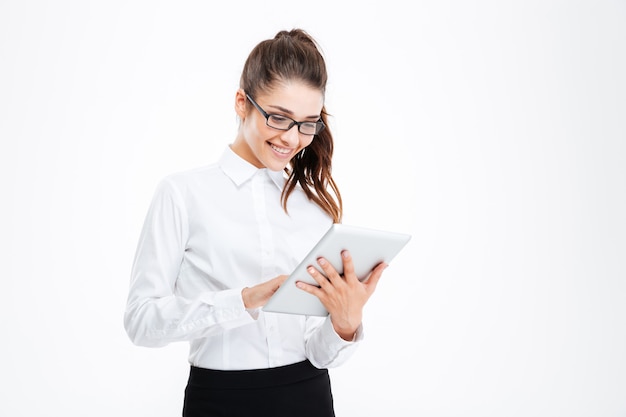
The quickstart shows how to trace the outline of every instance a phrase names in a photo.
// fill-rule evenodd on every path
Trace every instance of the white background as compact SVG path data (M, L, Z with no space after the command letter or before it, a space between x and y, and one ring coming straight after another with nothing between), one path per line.
M335 175L345 197L346 223L411 232L413 239L387 270L366 312L367 341L347 365L332 371L337 416L626 416L626 63L626 2L622 1L313 1L36 1L1 0L0 5L0 267L2 283L0 302L0 416L178 416L187 375L186 343L153 350L132 345L123 330L122 319L131 263L140 228L156 183L166 174L212 162L237 133L233 102L243 61L255 44L282 29L305 28L321 43L330 71L327 100L336 139Z

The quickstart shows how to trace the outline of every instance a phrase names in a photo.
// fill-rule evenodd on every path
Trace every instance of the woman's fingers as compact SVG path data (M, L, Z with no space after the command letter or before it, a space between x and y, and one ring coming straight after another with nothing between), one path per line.
M281 275L272 279L252 287L247 287L242 290L242 297L245 308L255 308L263 306L278 289L287 278L287 275Z
M340 274L325 258L318 258L319 269L312 266L308 267L308 272L320 287L302 282L295 283L299 288L319 298L330 314L334 329L344 340L350 340L356 330L361 323L363 307L375 290L384 270L388 266L384 261L374 267L365 281L361 282L356 275L351 255L347 250L341 253L344 274Z
M349 251L344 249L341 254L342 258L344 273L344 277L346 280L354 282L359 280L355 273L353 261Z
M320 287L300 281L296 282L296 286L301 289L316 296L324 303L326 291L328 290L328 286L331 285L326 277L323 275L316 269L311 265L307 270L308 272L318 284ZM321 289L326 287L326 290Z
M318 258L319 267L309 266L307 271L319 286L298 282L296 285L300 288L318 297L327 308L331 307L331 303L339 306L348 304L353 305L359 305L362 307L374 291L381 277L384 270L388 265L384 262L379 263L370 273L366 280L360 281L356 275L352 258L349 252L346 250L341 253L344 274L340 274L325 258Z
M318 258L317 262L323 272L323 278L332 283L336 281L341 278L340 274L336 271L334 267L324 258Z
M372 271L370 275L367 280L362 283L367 289L369 294L373 293L384 271L388 265L384 262L379 263Z

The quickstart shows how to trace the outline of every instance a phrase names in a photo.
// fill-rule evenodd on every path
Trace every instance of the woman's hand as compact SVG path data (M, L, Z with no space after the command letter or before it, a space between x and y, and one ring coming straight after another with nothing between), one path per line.
M287 275L281 275L270 280L252 287L247 287L242 290L242 297L245 308L252 309L264 306L271 297L288 277Z
M297 286L303 290L317 296L328 311L334 328L338 335L345 340L352 340L357 329L361 325L363 308L367 301L373 293L384 269L388 266L383 261L373 269L368 279L363 282L359 281L355 273L352 259L348 251L342 251L342 258L344 273L342 277L324 258L319 258L318 263L325 274L321 273L311 265L307 270L320 286L319 287L298 281Z

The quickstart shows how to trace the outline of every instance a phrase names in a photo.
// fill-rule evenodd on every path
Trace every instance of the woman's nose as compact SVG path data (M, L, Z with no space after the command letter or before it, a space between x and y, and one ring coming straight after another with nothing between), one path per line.
M293 125L289 130L283 132L283 133L280 138L284 143L290 147L295 148L298 144L300 140L300 134L297 125Z

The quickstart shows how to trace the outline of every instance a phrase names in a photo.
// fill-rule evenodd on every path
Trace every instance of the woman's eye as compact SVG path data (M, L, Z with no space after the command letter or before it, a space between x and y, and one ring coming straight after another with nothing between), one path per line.
M280 124L287 124L291 122L291 120L285 117L278 115L270 115L270 117L271 121Z

